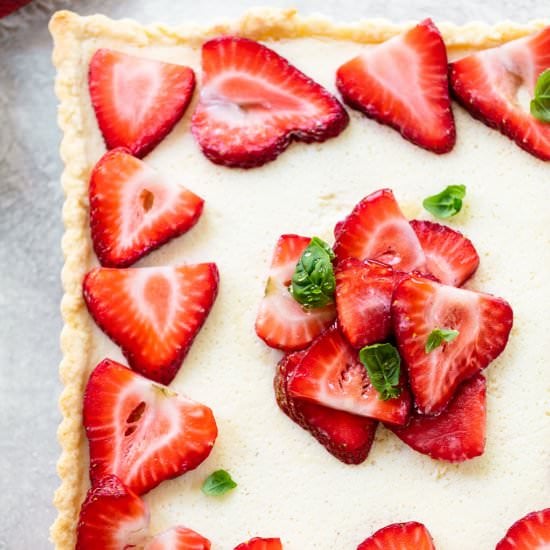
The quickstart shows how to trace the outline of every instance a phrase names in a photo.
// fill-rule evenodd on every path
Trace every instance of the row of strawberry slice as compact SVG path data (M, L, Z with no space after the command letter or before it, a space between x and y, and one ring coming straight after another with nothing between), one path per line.
M379 122L393 127L412 143L437 153L449 152L455 144L456 134L448 87L459 103L475 117L500 131L530 153L544 160L550 160L550 126L525 111L517 97L523 85L532 96L538 76L550 66L550 26L533 36L514 40L502 46L475 53L448 65L446 48L440 33L431 20L427 19L403 34L368 49L337 69L336 85L346 103ZM247 168L261 165L276 158L292 141L319 142L338 135L348 124L349 116L336 98L272 50L254 41L239 37L223 36L206 42L202 48L202 90L192 121L192 131L204 154L215 163ZM90 62L89 89L98 123L108 148L124 147L137 157L145 156L166 136L181 118L190 102L195 85L194 72L188 67L138 57L100 48Z
M471 241L451 228L427 221L407 222L390 190L384 189L365 197L335 229L335 303L318 308L306 308L288 291L296 266L310 242L309 238L284 234L277 243L264 298L261 303L256 322L256 332L269 346L290 352L279 364L275 378L275 394L281 409L297 423L308 430L336 457L347 463L361 463L369 453L378 421L382 422L411 447L434 458L452 461L462 461L483 453L485 439L485 380L479 373L504 350L512 324L512 309L503 299L457 287L472 275L480 261ZM394 337L406 370L397 381L395 395L381 396L360 359L358 349L389 340ZM434 328L458 331L455 339L427 352L426 344Z

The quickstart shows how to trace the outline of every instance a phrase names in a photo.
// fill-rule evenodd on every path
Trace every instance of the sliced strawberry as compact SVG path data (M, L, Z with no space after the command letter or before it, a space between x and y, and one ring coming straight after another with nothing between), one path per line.
M257 316L255 327L257 335L271 347L288 351L292 351L304 348L329 325L335 319L335 307L331 305L320 308L304 308L293 298L289 291L291 280L297 264L302 254L310 242L311 238L294 235L282 235L277 242L263 298Z
M539 511L530 513L513 524L507 532L505 536L497 545L495 550L548 550L550 547L550 508Z
M102 265L112 267L127 267L154 249L189 230L198 220L202 211L204 201L186 188L162 177L143 162L127 153L124 149L119 148L106 153L96 165L92 173L89 191L91 233L95 252Z
M416 522L391 524L377 531L358 546L357 550L435 550L433 540L429 532L423 524Z
M216 297L219 277L216 264L210 263L173 267L132 268L128 269L94 268L86 276L83 283L84 297L90 313L98 325L122 350L132 368L152 380L168 385L175 376L196 335L206 319Z
M459 386L453 398L445 410L439 416L427 416L414 412L406 426L388 426L400 439L415 450L432 458L454 462L462 462L483 454L485 443L486 419L486 385L485 378L479 374L468 379Z
M455 143L456 135L448 88L447 61L446 47L439 31L429 18L405 33L378 45L365 50L362 54L338 68L336 84L346 103L370 117L399 131L404 138L419 146L437 153L445 153L451 150Z
M493 296L440 284L425 278L411 277L401 282L394 293L392 312L394 330L401 356L408 368L410 383L419 412L423 414L438 414L447 406L459 384L488 366L505 348L513 321L513 313L508 303ZM460 334L451 342L445 343L427 354L425 348L430 333L436 329L456 330Z
M288 382L288 390L291 396L308 400L327 407L394 424L404 424L408 416L410 405L410 398L407 388L402 388L400 397L382 401L378 392L371 384L365 367L359 362L356 351L349 345L335 325L320 335L305 352L304 356L296 367L293 375Z
M2 0L0 3L0 18L6 17L8 15L24 6L32 0Z
M361 260L369 259L374 260L390 265L397 270L409 272L415 270L426 271L426 259L416 235L401 211L390 189L382 189L370 194L359 202L348 217L337 225L335 229L335 241L334 251L339 261L351 257Z
M147 536L149 520L149 514L146 504L132 491L124 486L116 476L108 476L98 482L96 486L89 490L86 498L81 508L77 529L77 535L76 550L119 550L141 546L145 541Z
M240 544L233 550L283 550L282 544L279 538L263 538L255 537L246 542Z
M532 97L538 76L546 69L550 67L550 25L533 36L518 39L498 47L477 52L450 64L450 81L453 93L458 102L476 118L515 141L517 145L542 160L550 160L550 125L539 120L530 114L528 106L524 107L518 96L524 86L528 95Z
M208 457L216 440L217 430L215 419L209 408L186 397L178 395L167 387L153 383L124 366L109 359L104 359L91 374L84 395L83 421L89 443L90 459L90 475L93 485L108 474L114 474L130 489L140 495L147 492L166 479L171 479L197 467Z
M473 243L461 233L445 225L429 221L413 220L410 223L416 233L426 257L428 271L442 283L454 286L460 286L473 275L479 264L479 257Z
M335 272L336 282L335 298L339 325L342 331L350 343L356 348L361 348L369 344L382 341L388 338L391 330L391 301L394 284L394 275L391 267L374 261L361 261L354 258L350 258L339 263Z
M183 115L191 99L195 84L194 72L189 67L134 56L107 49L98 49L90 61L88 82L91 99L98 123L108 149L125 146L134 155L141 158L147 154L168 134Z
M274 380L274 385L277 402L280 408L294 421L303 428L310 432L331 454L346 464L361 464L367 457L373 442L376 429L378 423L371 419L351 414L346 412L328 408L309 401L294 398L288 391L288 382L294 374L296 368L306 352L302 351L288 354L279 362Z
M247 168L261 165L276 158L294 140L309 142L320 142L337 135L347 126L349 118L345 110L336 98L272 50L252 40L231 36L224 36L206 42L202 48L203 86L199 103L192 119L192 131L204 154L212 161L219 164Z
M144 550L210 550L211 546L210 541L194 531L184 527L174 527L156 536L148 542Z

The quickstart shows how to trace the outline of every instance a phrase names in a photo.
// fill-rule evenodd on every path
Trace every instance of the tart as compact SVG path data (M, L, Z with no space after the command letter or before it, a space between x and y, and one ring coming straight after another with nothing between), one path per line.
M57 549L75 548L79 511L89 489L89 451L83 424L84 395L92 369L106 359L124 364L190 398L207 415L214 413L218 432L212 428L196 468L174 479L150 483L143 499L150 512L149 528L166 542L177 534L169 529L178 524L211 540L214 548L229 548L255 536L278 537L290 548L354 548L384 525L405 522L403 530L420 531L427 542L448 550L492 548L517 518L547 505L548 440L550 435L544 318L550 292L544 272L549 260L545 187L550 173L544 140L520 141L533 156L453 103L455 135L428 142L374 115L345 82L346 73L336 71L356 56L412 28L375 20L342 26L319 17L302 18L294 12L264 9L248 13L239 20L204 28L188 25L175 28L59 12L51 19L62 143L65 230L63 281L62 381L59 472L62 482L54 498L59 515L50 533ZM454 183L469 188L464 208L450 223L474 241L481 266L465 286L507 297L514 310L514 325L508 345L487 371L487 441L484 454L463 464L442 463L408 449L389 429L378 428L372 449L361 466L350 466L335 459L278 410L271 381L281 354L266 347L253 331L273 245L281 234L316 235L332 243L331 229L364 197L382 187L391 188L407 218L430 218L421 208L423 198ZM147 253L112 255L92 242L94 201L89 201L89 186L98 161L104 162L108 140L88 85L89 64L100 49L193 69L199 89L160 125L162 136L144 145L138 141L106 154L128 156L204 199L177 231L149 243ZM300 80L302 93L316 92L325 114L320 135L309 125L292 126L293 141L283 132L266 148L254 151L224 150L205 126L217 113L202 85L211 83L201 69L201 48L205 42L224 48L222 36L238 36L231 48L258 48L257 41L275 52L271 61ZM191 263L209 272L212 281L190 342L177 342L179 352L167 359L169 374L157 372L116 334L93 305L93 289L83 295L82 284L101 273L97 267L103 252L116 265L169 270L171 278ZM534 22L524 25L439 25L450 61L538 33L546 23ZM88 494L87 504L107 492L129 501L141 520L145 517L142 501L115 477L106 476ZM239 485L230 495L208 499L199 489L207 475L218 469L228 469ZM464 106L472 102L472 89L461 87L461 65L450 73L457 97ZM185 91L191 95L194 83L187 77ZM344 110L338 97L358 109ZM487 119L482 105L475 116ZM219 269L220 291L214 304Z

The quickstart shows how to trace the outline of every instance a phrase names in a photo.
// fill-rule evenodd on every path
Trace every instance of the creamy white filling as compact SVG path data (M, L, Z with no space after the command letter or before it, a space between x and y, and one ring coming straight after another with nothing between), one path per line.
M547 310L550 297L547 270L550 260L546 196L550 178L550 166L534 158L454 105L458 142L452 153L438 156L411 145L396 132L352 112L350 127L340 136L323 144L294 144L273 163L247 171L214 165L201 154L190 133L190 119L199 93L173 132L144 160L158 170L173 177L206 200L204 214L195 228L136 264L142 266L216 260L222 274L218 300L171 387L213 408L220 433L210 458L195 471L161 485L145 497L151 508L153 533L181 523L210 538L216 550L230 548L253 535L280 536L288 549L352 549L373 531L391 522L415 520L425 523L441 550L474 550L493 548L511 523L529 511L547 506L550 427ZM281 233L315 234L332 243L332 227L365 195L382 187L391 187L404 211L412 217L429 217L421 208L422 199L452 183L468 186L464 210L449 223L472 238L482 261L478 272L468 286L502 296L512 303L516 322L506 352L489 367L487 446L484 456L460 465L446 465L412 451L382 427L368 459L362 466L345 466L330 455L309 435L280 412L273 396L272 379L279 353L267 348L254 334L254 322L275 242ZM362 45L325 40L301 39L268 44L306 73L334 92L334 74L340 64L361 52ZM89 56L100 45L192 66L200 80L200 51L185 47L129 48L116 42L98 38L85 44ZM222 498L205 497L199 489L206 476L219 467L229 470L240 487ZM90 105L85 99L85 125L90 137L87 150L90 169L105 150ZM95 328L93 363L107 356L122 361L120 350ZM86 74L83 66L81 92L87 99Z

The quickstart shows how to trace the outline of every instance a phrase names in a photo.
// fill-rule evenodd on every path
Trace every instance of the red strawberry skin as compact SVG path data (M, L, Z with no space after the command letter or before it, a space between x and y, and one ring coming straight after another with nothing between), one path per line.
M212 412L208 407L177 394L168 388L151 382L122 365L109 359L100 362L90 376L84 396L83 421L89 443L90 457L90 475L93 486L107 475L114 474L130 489L138 495L144 494L166 479L171 479L197 467L209 456L217 436L217 426Z
M348 125L349 118L343 106L327 91L293 66L285 59L267 47L249 39L232 36L223 36L206 42L202 48L203 85L200 101L193 116L192 131L202 151L213 162L231 167L252 168L273 160L294 140L306 142L321 142L337 135Z
M497 545L495 550L545 550L550 548L550 508L530 513L513 524L507 532L505 536Z
M348 258L338 264L335 274L336 282L335 298L339 324L340 328L353 347L360 348L373 343L385 340L389 337L391 329L391 301L394 284L394 275L391 267L374 261L361 261L354 258Z
M377 531L358 546L357 550L435 550L433 540L429 532L423 524L416 522L391 524Z
M145 542L149 520L149 512L144 502L134 493L130 489L126 488L116 476L107 476L98 482L94 488L90 489L81 508L77 529L77 535L76 550L120 550L126 548L132 548Z
M478 374L462 383L458 388L453 398L445 410L439 416L428 416L413 412L406 426L388 426L398 437L413 449L434 459L443 460L451 462L461 462L479 456L483 453L485 445L486 423L486 384L485 379L482 375Z
M294 398L288 391L288 384L305 352L289 353L279 362L274 380L275 393L277 402L282 411L300 426L311 433L333 456L347 464L360 464L366 459L371 448L378 423L374 420L329 408L307 401Z
M332 326L319 336L306 351L288 383L288 391L292 397L308 400L323 406L394 424L404 424L408 417L410 405L410 396L407 389L403 387L400 397L382 401L377 391L371 384L365 367L358 360L357 353L344 338L337 326Z
M334 251L339 262L349 257L361 260L370 259L390 265L396 270L409 272L416 270L424 273L426 269L426 258L415 233L402 213L390 189L382 189L372 193L360 201L354 208L350 215L336 226Z
M435 415L443 412L460 383L487 367L505 348L513 322L513 313L509 304L502 299L489 295L440 284L427 278L409 277L401 282L395 291L392 306L392 315L394 332L402 359L407 366L411 388L414 395L417 409L420 413ZM429 353L425 353L425 345L429 335L436 327L460 331L456 339L435 349Z
M6 16L19 9L27 4L31 2L31 0L2 0L0 3L0 18L6 17Z
M136 268L125 269L105 268L94 268L85 277L83 284L84 297L89 311L98 325L122 350L132 368L149 379L167 385L173 380L196 335L205 321L216 298L219 278L217 266L210 263L172 267Z
M429 221L413 220L410 223L418 238L426 257L428 271L442 283L454 286L462 286L475 272L479 265L479 256L472 242L461 233L445 225Z
M192 530L184 527L174 527L162 533L157 535L149 541L144 550L210 550L211 544L209 540Z
M96 51L90 62L88 80L91 99L98 123L108 149L123 147L128 149L132 155L141 158L148 154L168 134L183 115L191 99L195 85L195 77L193 71L187 67L134 56L104 48Z
M184 233L194 226L202 213L204 200L182 186L166 181L143 162L129 154L127 150L119 148L106 153L95 166L91 178L89 191L91 232L94 249L101 264L108 267L128 267L142 257L170 240Z
M233 550L283 550L282 544L279 538L263 538L255 537L246 542L240 544Z
M292 296L289 291L290 283L298 261L312 239L292 234L284 234L278 239L275 249L266 285L265 294L260 305L255 324L256 333L268 346L285 351L296 351L304 348L318 335L333 322L336 314L333 304L321 308L307 309L302 307Z
M520 147L542 160L550 161L550 125L538 120L520 105L517 99L518 89L523 83L532 97L537 78L546 69L550 67L550 25L533 36L512 41L499 47L481 51L450 64L450 82L453 96L471 115L510 138Z
M439 154L449 152L455 144L456 134L448 87L446 47L439 31L430 19L426 19L405 33L370 49L340 67L337 72L336 85L346 103L370 117L399 131L404 138L421 147Z

